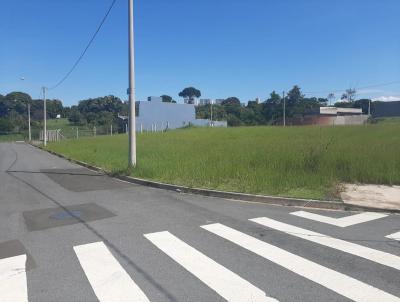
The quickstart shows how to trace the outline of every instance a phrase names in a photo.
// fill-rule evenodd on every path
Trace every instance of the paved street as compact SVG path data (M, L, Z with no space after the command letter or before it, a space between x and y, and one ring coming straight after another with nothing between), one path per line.
M95 173L22 143L1 143L0 148L0 302L41 301L281 301L400 301L400 216L377 213L355 213L282 207L182 194L129 184Z

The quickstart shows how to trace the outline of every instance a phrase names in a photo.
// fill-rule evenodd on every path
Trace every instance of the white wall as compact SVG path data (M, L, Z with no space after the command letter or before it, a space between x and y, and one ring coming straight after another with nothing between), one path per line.
M144 131L152 131L155 124L158 132L159 131L167 128L167 123L169 129L174 129L183 127L191 123L193 124L196 118L195 113L195 106L192 104L181 104L158 102L144 102L140 101L139 104L139 115L136 120L136 125L138 132L142 126Z

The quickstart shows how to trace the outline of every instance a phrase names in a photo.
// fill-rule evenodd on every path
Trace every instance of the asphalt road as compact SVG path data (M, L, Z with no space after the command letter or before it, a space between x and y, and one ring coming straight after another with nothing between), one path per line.
M400 237L400 219L399 215L365 214L291 208L181 194L124 183L90 171L22 143L2 143L0 147L0 302L41 301L272 301L400 301L400 241L395 239Z

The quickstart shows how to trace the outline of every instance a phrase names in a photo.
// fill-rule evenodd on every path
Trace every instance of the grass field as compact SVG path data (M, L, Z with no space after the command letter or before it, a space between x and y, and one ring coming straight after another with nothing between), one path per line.
M337 199L341 183L353 183L400 184L400 120L390 120L376 124L364 126L328 127L260 127L215 129L205 128L185 129L161 133L138 134L138 167L131 171L126 171L128 141L126 135L95 137L50 144L49 149L73 158L97 165L114 172L127 173L137 177L175 184L240 192L320 199Z
M22 134L0 134L0 142L9 142L13 141L24 140L24 135Z

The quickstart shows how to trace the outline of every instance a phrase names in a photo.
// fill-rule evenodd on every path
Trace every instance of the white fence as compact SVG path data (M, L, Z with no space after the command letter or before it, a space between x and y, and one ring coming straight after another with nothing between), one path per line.
M48 142L57 142L64 138L64 137L61 132L61 129L57 129L59 130L48 130L46 131L47 135L46 137ZM43 135L44 131L42 130L39 135L39 140L44 141L44 137Z

